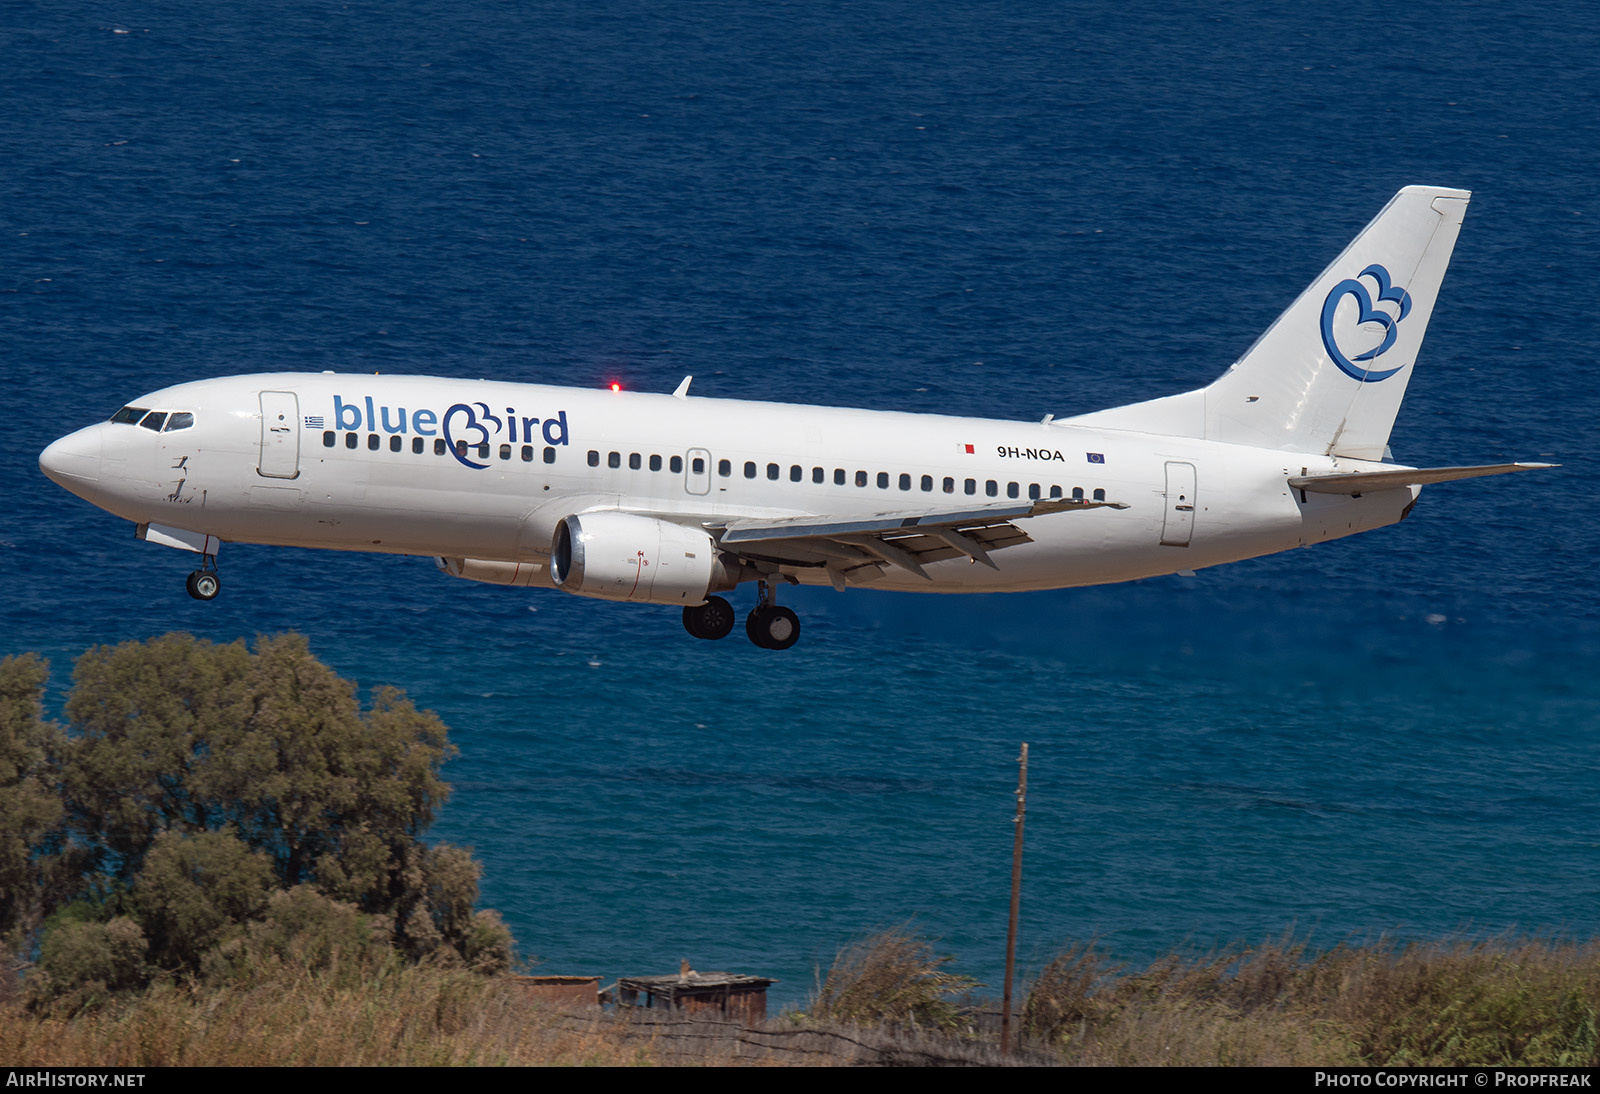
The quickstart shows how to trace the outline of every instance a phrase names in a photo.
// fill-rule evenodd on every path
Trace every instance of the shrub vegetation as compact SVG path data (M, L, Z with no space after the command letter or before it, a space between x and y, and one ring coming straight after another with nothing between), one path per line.
M838 953L808 1012L811 1019L870 1027L884 1025L916 1029L955 1030L964 1024L962 1011L952 999L982 985L975 980L945 970L952 957L936 954L932 942L907 926L884 931L851 944Z
M511 963L511 937L494 912L475 912L480 868L463 849L420 840L448 793L439 768L453 753L444 724L393 689L378 688L363 709L352 686L312 656L303 637L293 635L216 645L183 634L89 650L77 663L63 727L44 721L40 699L47 667L32 655L0 661L0 936L17 952L36 940L38 960L26 977L26 994L35 1006L77 1010L156 983L228 978L253 961L288 959L316 968L345 953L360 967L392 951L402 959L495 973Z
M1095 1064L1247 1064L1408 1066L1600 1066L1600 945L1532 940L1493 940L1338 947L1320 954L1288 941L1192 959L1171 955L1135 972L1119 968L1086 945L1068 949L1043 970L1025 999L1024 1026L1027 1035L1073 1062Z

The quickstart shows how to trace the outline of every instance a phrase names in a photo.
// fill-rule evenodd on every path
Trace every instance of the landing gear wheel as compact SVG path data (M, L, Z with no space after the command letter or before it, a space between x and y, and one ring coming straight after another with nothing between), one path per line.
M712 596L703 605L683 608L683 622L686 630L694 637L706 640L718 640L727 636L733 629L736 619L735 613L728 601L720 597Z
M796 614L788 608L775 605L759 605L747 615L746 626L747 635L754 644L761 648L783 650L792 647L799 637L800 625Z
M195 599L203 601L209 601L217 597L220 590L220 580L218 575L215 571L205 570L198 570L187 576L186 585L189 595Z

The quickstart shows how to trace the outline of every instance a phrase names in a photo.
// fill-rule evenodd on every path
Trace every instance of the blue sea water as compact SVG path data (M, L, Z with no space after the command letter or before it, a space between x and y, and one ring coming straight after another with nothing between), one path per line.
M1593 935L1600 877L1597 523L1581 485L1597 454L1594 315L1600 291L1600 13L1572 4L1347 4L1323 14L1256 1L1209 9L1166 4L462 2L95 5L17 0L0 10L0 370L9 411L0 439L0 654L39 649L55 661L57 698L86 646L182 629L219 640L296 628L335 669L368 685L395 683L445 718L461 751L435 836L476 847L485 895L548 972L669 972L679 961L782 977L777 1000L798 1002L839 945L861 931L914 918L980 980L1000 982L1017 745L1031 743L1022 963L1037 969L1063 942L1093 938L1125 959L1295 931L1316 941L1518 931ZM222 599L202 606L182 593L189 557L134 541L129 527L58 490L36 471L40 448L147 390L204 376L279 369L379 371L667 390L693 372L696 394L1019 418L1078 412L1189 389L1218 375L1400 186L1418 181L1473 189L1467 223L1392 445L1416 464L1547 458L1562 470L1430 488L1404 525L1286 555L1126 586L974 599L796 590L805 636L787 655L688 639L673 612L459 583L422 560L227 546Z

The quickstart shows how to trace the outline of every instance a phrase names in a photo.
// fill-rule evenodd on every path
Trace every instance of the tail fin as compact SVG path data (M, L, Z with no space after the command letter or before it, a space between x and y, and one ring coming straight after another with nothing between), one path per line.
M1195 437L1267 448L1381 460L1459 232L1470 195L1468 191L1411 185L1400 191L1341 254L1218 380L1205 389L1071 418L1070 424Z

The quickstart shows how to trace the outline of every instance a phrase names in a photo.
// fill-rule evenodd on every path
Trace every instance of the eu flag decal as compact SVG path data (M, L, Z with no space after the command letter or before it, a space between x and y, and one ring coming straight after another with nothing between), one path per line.
M1086 453L1087 462L1091 464L1105 464L1105 458L1103 453L1093 452Z

